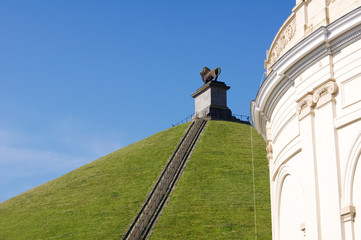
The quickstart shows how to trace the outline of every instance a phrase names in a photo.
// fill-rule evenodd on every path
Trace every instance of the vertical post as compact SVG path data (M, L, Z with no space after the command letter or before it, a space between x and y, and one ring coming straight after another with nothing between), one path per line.
M339 159L337 151L338 147L336 131L334 126L335 112L335 100L334 95L337 91L337 86L333 79L328 79L330 80L315 90L313 96L313 102L316 106L315 115L315 122L317 151L316 154L317 156L319 193L321 224L321 231L323 239L343 239L343 232L340 211L341 187L340 174Z
M342 220L344 223L345 240L357 240L355 239L354 226L354 220L356 212L355 206L348 206L341 209L341 214Z
M303 179L305 195L305 222L303 226L305 233L307 239L321 239L321 233L319 229L320 224L318 190L317 173L318 165L317 167L316 149L315 144L316 146L314 131L315 133L314 118L314 113L313 109L314 105L312 97L312 94L308 94L298 101L297 114L298 112L300 135L302 142L302 152L301 150L302 161L304 162L303 175L308 177Z

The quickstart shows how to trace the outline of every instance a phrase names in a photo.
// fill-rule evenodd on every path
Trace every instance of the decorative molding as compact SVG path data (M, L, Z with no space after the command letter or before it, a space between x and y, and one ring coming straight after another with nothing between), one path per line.
M327 6L336 1L337 0L327 0Z
M337 51L338 48L341 47L347 46L355 41L359 40L359 39L361 35L361 31L360 29L350 34L345 38L344 38L339 41L338 41L330 47L330 50L333 51Z
M307 67L320 60L328 53L329 53L329 48L323 47L325 48L322 48L318 51L311 55L302 58L301 62L295 68L290 70L288 74L289 74L290 78L295 78L304 71Z
M361 118L361 111L357 110L356 110L352 112L339 117L340 118L335 119L335 127L336 129L340 129L356 121L359 121Z
M337 93L338 89L337 84L333 81L336 81L334 79L330 79L328 82L322 85L315 90L314 91L313 96L313 100L314 104L317 104L317 107L320 107L327 103L331 101L336 93Z
M313 96L312 94L308 94L299 101L297 107L297 113L299 117L299 120L303 119L306 116L310 113L312 112L312 108L313 108L315 104L313 100Z
M273 159L273 151L272 142L270 141L268 141L266 148L267 154L267 158L270 163Z
M297 44L284 54L272 65L272 69L268 73L259 90L256 99L251 104L251 117L255 127L260 134L265 138L266 126L266 122L270 117L275 107L284 94L294 83L294 79L312 66L328 54L332 55L336 51L340 51L355 42L361 40L361 7L358 7L325 27L320 27ZM270 56L268 53L266 64L268 66L268 61ZM286 76L281 77L282 73Z
M274 206L272 210L274 210L276 220L275 218L274 222L275 226L271 227L276 230L273 233L275 237L274 239L279 239L280 231L279 233L280 219L281 201L282 187L286 177L294 175L293 174L293 169L286 165L283 165L277 175L277 177L273 178L273 181L275 181L274 186L274 191L272 192L273 196L272 195L270 196L274 199L273 202Z
M288 25L282 29L280 34L271 50L268 52L269 58L265 61L268 63L266 69L267 67L267 71L269 71L270 66L274 64L280 56L282 52L286 47L288 43L292 40L295 35L296 29L296 25L295 16Z
M272 169L270 169L270 178L274 181L281 170L288 162L290 160L302 151L302 148L301 139L299 136L293 140L286 145L276 157L275 155L273 161L274 163Z
M299 196L303 199L300 199L300 204L296 207L302 210L306 209L305 208L304 202L305 204L304 194L304 188L302 182L297 174L291 167L286 164L285 164L280 167L280 168L279 172L273 181L275 181L273 188L272 195L274 207L272 210L274 209L275 216L276 218L274 222L275 224L274 228L273 227L271 228L277 230L273 232L275 237L272 239L279 239L280 237L280 231L279 233L280 225L280 220L281 200L282 190L284 182L285 181L287 177L292 177L296 186L294 190L300 193L300 195Z
M349 206L353 205L353 192L354 188L359 186L354 186L354 180L356 169L357 166L361 155L361 130L357 135L357 136L353 142L352 146L350 148L349 154L346 165L345 172L344 172L342 200L342 206Z
M341 209L341 215L343 222L354 221L354 220L356 214L356 210L355 206L348 206Z

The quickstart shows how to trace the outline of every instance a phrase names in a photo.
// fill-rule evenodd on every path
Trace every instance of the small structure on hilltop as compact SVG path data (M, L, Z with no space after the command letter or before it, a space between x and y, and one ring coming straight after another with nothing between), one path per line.
M249 124L249 122L243 121L238 119L232 115L232 111L227 107L227 90L231 89L223 82L216 80L221 72L221 68L217 67L217 68L211 70L207 67L204 67L200 73L201 74L204 85L198 89L191 95L195 100L195 113L193 119L199 118L203 118L209 120L222 120L240 122Z

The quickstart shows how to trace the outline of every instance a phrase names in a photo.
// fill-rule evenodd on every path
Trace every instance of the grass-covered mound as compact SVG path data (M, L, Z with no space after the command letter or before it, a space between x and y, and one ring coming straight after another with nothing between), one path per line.
M0 204L0 239L27 239L119 239L120 234L124 233L139 210L170 156L176 147L189 124L184 124L156 134L150 137L121 149L45 184L35 188Z
M56 179L0 204L0 239L120 239L120 235L124 234L141 207L147 196L189 124L184 124L159 133L119 150ZM150 239L254 239L254 220L250 126L234 123L218 121L211 121L206 128L171 198ZM253 129L253 137L256 183L257 219L258 239L271 239L271 229L269 187L269 178L264 141Z
M252 174L251 133L251 127L242 124L219 121L210 121L194 152L180 180L151 237L152 240L161 239L255 239L253 191ZM265 143L253 128L253 137L255 172L257 224L258 239L271 239L271 226L270 205L268 164L265 154Z

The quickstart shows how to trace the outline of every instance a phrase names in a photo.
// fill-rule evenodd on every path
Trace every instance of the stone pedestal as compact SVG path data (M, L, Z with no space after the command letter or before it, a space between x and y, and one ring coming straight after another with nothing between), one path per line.
M202 118L216 120L223 120L234 121L231 110L227 106L227 96L226 91L231 88L223 82L215 81L210 81L204 85L191 95L195 100L195 113L194 118Z

